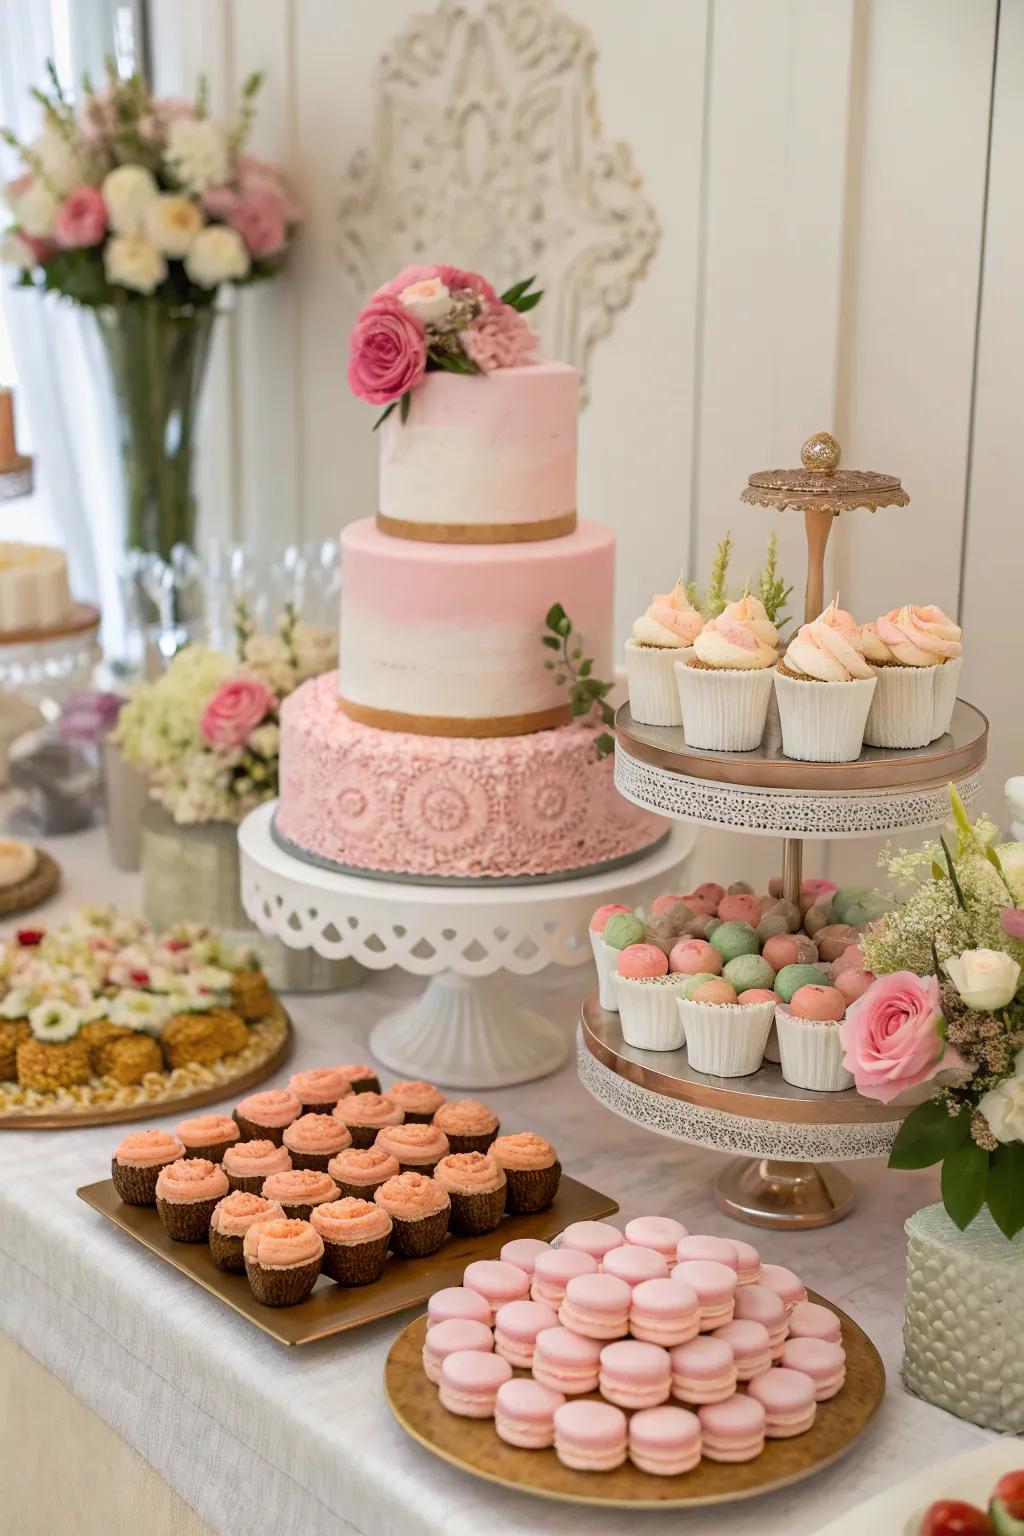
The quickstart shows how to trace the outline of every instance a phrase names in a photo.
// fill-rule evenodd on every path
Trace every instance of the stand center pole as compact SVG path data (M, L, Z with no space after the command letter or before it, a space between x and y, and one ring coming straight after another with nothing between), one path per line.
M786 838L783 843L782 892L784 899L795 904L799 908L801 900L802 886L803 842L801 838Z

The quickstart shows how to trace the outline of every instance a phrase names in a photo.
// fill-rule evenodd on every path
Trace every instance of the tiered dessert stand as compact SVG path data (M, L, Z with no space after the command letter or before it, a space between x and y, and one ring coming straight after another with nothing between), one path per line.
M822 1226L845 1217L853 1202L853 1185L831 1162L886 1155L910 1103L883 1105L854 1091L812 1092L786 1084L779 1066L766 1062L756 1074L741 1078L715 1078L691 1071L684 1052L637 1051L623 1042L617 1014L602 1011L593 997L584 1006L578 1042L578 1075L592 1094L619 1115L681 1141L736 1155L716 1182L716 1202L728 1214L756 1225L783 1229ZM638 725L625 704L616 715L616 783L623 796L642 807L675 820L782 839L783 895L799 903L804 842L894 834L939 825L950 817L948 786L953 783L968 808L977 797L987 747L988 721L973 705L957 700L949 733L923 748L905 751L865 748L855 763L805 763L784 757L774 698L763 739L755 751L726 753L689 749L682 728ZM825 433L805 444L803 470L763 472L752 477L742 499L805 512L809 555L805 609L808 620L822 611L824 546L833 517L846 507L904 505L908 498L894 477L838 469L839 446Z
M395 967L431 979L418 1000L382 1018L369 1035L372 1055L402 1076L483 1090L529 1081L558 1069L570 1050L563 1028L523 1001L506 977L534 976L550 965L576 968L592 961L587 922L597 905L612 899L641 905L669 887L696 840L693 829L676 828L650 852L635 862L553 882L446 884L424 884L346 874L313 865L283 849L272 835L275 801L252 812L239 829L242 901L249 918L261 932L276 936L293 949L311 948L329 959L352 957L373 971Z
M94 605L76 601L65 621L48 628L5 632L0 638L0 690L15 692L37 703L60 702L76 689L86 686L102 655L99 643L100 611Z

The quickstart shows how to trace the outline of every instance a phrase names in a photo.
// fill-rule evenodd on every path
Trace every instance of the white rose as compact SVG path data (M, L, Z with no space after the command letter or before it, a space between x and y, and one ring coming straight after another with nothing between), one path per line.
M110 172L103 181L101 189L111 229L118 234L141 234L147 209L159 196L157 184L150 170L136 165L121 165Z
M14 200L13 209L18 223L26 234L34 238L47 239L53 234L58 208L58 200L45 182L36 177L26 190Z
M185 117L173 121L168 130L164 160L175 179L191 192L199 193L226 180L228 172L228 153L224 133L207 119Z
M16 230L7 230L0 241L0 262L17 267L23 271L32 268L36 263L36 258L30 246Z
M251 635L244 645L244 659L255 668L273 667L287 660L288 653L283 641L276 636L264 634Z
M222 281L244 278L249 269L249 257L243 241L236 231L225 225L210 225L201 230L195 239L185 261L186 272L189 278L200 287L208 289L217 287Z
M188 254L203 223L203 217L197 204L187 197L180 195L162 194L148 204L144 217L144 233L158 251L171 258L183 258Z
M38 165L43 176L59 198L64 196L83 181L84 176L82 163L73 145L64 134L52 128L46 128L30 146L29 151L32 162Z
M105 274L109 282L150 295L167 275L166 259L150 242L139 236L119 235L109 240L104 253Z
M436 325L448 317L453 308L453 301L445 284L436 278L423 280L407 286L399 295L399 302L425 325L431 324Z
M1020 965L1005 952L988 949L965 950L959 957L951 957L942 964L966 1006L981 1011L990 1012L1008 1005L1015 995L1021 971Z
M984 1117L996 1139L1002 1143L1024 1140L1024 1050L1017 1054L1013 1075L983 1096L979 1101L978 1108Z
M255 728L249 735L247 744L252 752L265 759L271 759L277 756L279 751L280 734L278 725L271 721Z

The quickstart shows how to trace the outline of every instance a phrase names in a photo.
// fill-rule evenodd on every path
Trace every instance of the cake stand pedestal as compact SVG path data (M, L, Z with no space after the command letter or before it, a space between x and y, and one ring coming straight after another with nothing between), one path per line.
M98 635L101 616L97 607L86 603L75 603L68 617L62 624L48 628L8 631L0 635L0 689L18 693L36 703L61 702L77 688L85 687L101 657Z
M337 873L303 861L279 847L271 832L276 801L251 812L239 829L242 904L259 931L275 936L294 949L310 948L330 959L353 957L372 971L396 967L431 980L418 1000L386 1016L370 1033L373 1056L401 1075L463 1088L490 1089L529 1081L557 1070L570 1050L559 1024L524 1004L506 977L536 975L550 965L578 967L592 962L587 923L594 908L611 899L641 905L666 889L693 846L695 831L676 827L665 842L635 863L558 882L500 886L427 885Z

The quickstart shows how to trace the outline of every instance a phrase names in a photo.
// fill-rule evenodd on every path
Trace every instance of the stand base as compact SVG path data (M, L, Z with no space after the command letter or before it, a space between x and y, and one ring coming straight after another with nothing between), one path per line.
M752 1160L741 1158L729 1163L716 1180L715 1195L718 1208L734 1218L756 1226L781 1230L804 1230L830 1225L844 1218L851 1210L854 1200L853 1185L846 1175L830 1164L796 1163L768 1159Z
M512 1086L548 1075L563 1066L571 1047L567 1034L557 1024L520 1004L502 973L472 979L445 970L431 979L418 1000L386 1016L369 1034L372 1055L404 1078L422 1079L446 1086L481 1090Z

